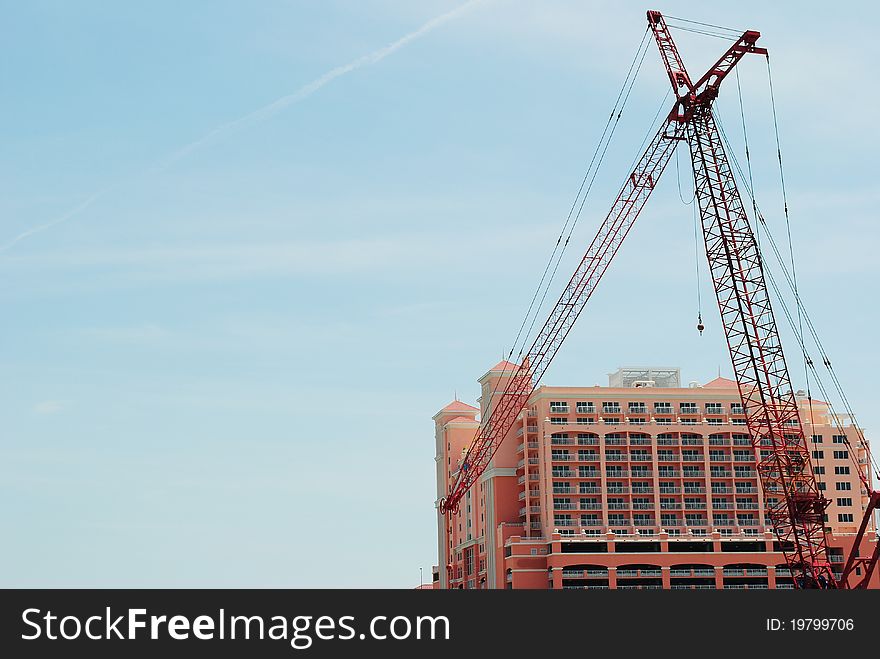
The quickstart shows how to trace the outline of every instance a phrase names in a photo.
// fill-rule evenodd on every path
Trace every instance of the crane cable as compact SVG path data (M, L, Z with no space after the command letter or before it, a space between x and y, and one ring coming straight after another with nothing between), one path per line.
M758 227L763 230L788 284L789 290L794 290L793 281L780 250L755 199L754 190L750 187L724 129L720 115L716 108L714 112L722 138L733 163L749 195L756 204ZM853 426L859 438L859 443L866 452L879 480L880 471L854 414L833 369L829 368L830 362L809 314L801 301L804 321L809 332L822 356L837 391L843 402ZM803 351L807 351L806 343L804 334L798 332L798 326L790 312L781 291L769 269L764 270L800 346ZM835 426L845 439L845 443L849 445L841 419L834 409L824 384L812 359L808 357L807 363L824 398L828 400L829 412ZM857 458L851 453L849 457L855 465L862 484L869 489L869 485ZM763 250L759 249L762 264L764 263Z
M770 59L769 54L765 54L767 73L777 150L777 155L784 206L784 211L792 271L792 283L797 307L799 327L803 333L803 321L802 316L804 312L802 300L799 294L792 243L790 223L786 192L783 163L780 144L778 124ZM859 437L860 443L867 449L867 444L843 389L833 370L831 363L820 346L826 367L831 374L836 387ZM843 434L847 446L852 450L848 438ZM880 471L875 462L874 466L880 478Z
M773 288L790 326L803 350L807 350L804 335L798 332L798 327L791 314L781 290L776 283L772 273L769 269L765 269L765 273ZM777 261L785 276L790 290L793 290L793 282L781 252L771 232L764 216L759 209L757 218L759 222L758 226L763 229L772 248ZM716 113L716 117L722 138L740 177L750 196L754 199L754 191L749 187L737 158L724 129L720 116ZM831 400L821 378L816 369L812 359L808 359L808 365L814 376L824 398ZM838 431L846 438L844 427L832 404L828 402L830 414ZM815 341L818 341L818 336L808 314L804 308L804 317ZM869 486L860 466L851 454L850 459L854 463L863 485ZM856 422L854 426L861 439L861 444L873 461L870 450ZM759 248L762 263L764 263L762 252ZM880 470L877 477L880 478Z
M527 333L517 358L519 360L525 347L525 339L531 334L547 295L554 280L563 256L569 244L570 239L582 213L586 201L591 191L597 175L606 154L612 138L645 58L647 53L649 44L644 43L649 30L646 30L639 48L641 55L637 52L638 64L623 98L623 103L615 118L608 139L605 143L596 166L592 173L587 189L581 200L562 247L558 255L549 279L533 316ZM635 63L635 59L630 67L631 72Z
M701 261L700 256L700 225L699 216L697 210L698 204L695 203L696 195L696 181L694 181L693 192L689 201L685 200L682 193L680 168L679 161L679 149L676 147L675 154L676 172L678 187L678 191L681 202L685 205L691 205L692 209L694 237L695 275L697 299L698 321L697 328L701 336L704 329L702 314L700 265Z
M787 233L792 276L797 305L798 333L803 337L802 305L798 294L794 252L793 247L781 150L775 102L771 80L770 87L770 93L775 135L777 155ZM754 190L754 183L743 97L739 70L738 66L735 70L740 114L748 176L748 186L750 190ZM812 428L814 422L814 414L809 365L809 358L806 348L802 346L802 355L809 415L809 422ZM752 203L753 217L758 218L756 197L752 193L751 197ZM755 232L757 248L760 253L760 232ZM814 473L820 483L824 481L820 473ZM812 455L818 463L818 452ZM805 437L805 448L809 450Z
M646 42L650 30L648 26L642 36L619 92L617 96L571 207L530 302L500 375L487 402L487 421L492 412L488 408L503 386L506 378L515 374L520 365L509 362L516 350L518 363L521 359L522 354L557 270L561 259L569 243L572 233L591 190L597 174L612 139L648 50ZM531 321L528 331L523 335L523 330L531 317ZM540 294L541 299L536 308L535 303ZM552 265L554 271L546 279Z

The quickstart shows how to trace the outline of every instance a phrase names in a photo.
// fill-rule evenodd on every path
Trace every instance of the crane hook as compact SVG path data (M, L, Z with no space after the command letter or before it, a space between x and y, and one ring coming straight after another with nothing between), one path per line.
M698 313L698 320L697 329L699 332L701 336L705 328L701 317L701 313Z

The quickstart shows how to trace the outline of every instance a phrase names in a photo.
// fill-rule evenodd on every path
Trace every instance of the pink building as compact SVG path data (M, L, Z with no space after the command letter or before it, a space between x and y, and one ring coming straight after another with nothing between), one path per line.
M679 370L672 368L621 369L609 376L609 387L538 387L481 479L462 500L459 512L449 520L437 512L439 569L436 588L655 588L690 589L793 588L792 580L764 512L765 503L736 383L721 377L702 385L681 386ZM812 468L830 504L826 518L831 558L838 572L850 548L867 499L852 460L866 464L865 450L849 455L858 444L855 428L832 425L827 404L798 394L804 430L811 439ZM456 400L435 414L437 500L444 496L475 433L516 367L502 361L478 379L483 391L477 408ZM873 530L861 551L868 554L877 540ZM871 587L880 589L880 574L875 573Z

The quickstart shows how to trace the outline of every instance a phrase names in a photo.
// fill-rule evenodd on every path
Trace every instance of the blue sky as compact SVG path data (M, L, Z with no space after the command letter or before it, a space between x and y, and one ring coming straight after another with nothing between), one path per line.
M360 2L214 2L127 4L47 2L7 3L0 49L3 93L0 162L0 519L4 523L0 577L2 586L412 586L436 559L432 415L457 393L471 403L479 393L475 380L509 348L643 31L645 7L637 3L485 0L280 108L258 112L329 73L375 53L461 5L457 2L372 0ZM869 435L880 419L874 407L877 261L876 115L874 13L869 3L852 3L844 13L825 3L665 3L655 7L671 15L761 31L770 50L802 296ZM680 201L672 166L544 381L548 384L601 384L618 365L680 365L686 380L732 374L702 262L704 336L695 333L696 290L691 209ZM558 291L606 211L669 84L652 46L553 289ZM784 231L764 60L752 57L740 66L758 201L781 243ZM694 76L726 47L718 39L679 33L677 37ZM732 79L723 89L718 108L742 160L738 99ZM801 363L788 332L789 360L797 386L803 386Z

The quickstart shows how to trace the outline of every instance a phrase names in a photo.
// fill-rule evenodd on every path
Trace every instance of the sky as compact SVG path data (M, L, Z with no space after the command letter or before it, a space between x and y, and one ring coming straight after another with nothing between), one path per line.
M645 9L740 29L757 28L769 50L795 256L801 296L868 436L880 425L875 399L878 260L877 116L875 12L869 3L767 2L714 3L487 0L476 2L425 0L104 3L39 0L5 4L0 51L0 306L0 523L0 587L412 587L437 559L432 415L456 396L473 404L479 394L476 379L508 352L645 29ZM681 366L684 381L733 376L704 260L696 261L687 153L668 171L543 381L555 385L607 384L607 374L624 365ZM651 45L548 298L558 293L606 213L665 95L669 82ZM740 63L740 83L757 199L779 244L787 245L765 59L753 56ZM720 38L675 32L693 78L727 48ZM738 159L746 161L736 80L725 81L717 107ZM803 363L791 332L779 317L795 387L805 387ZM702 337L695 330L698 309L707 327Z

